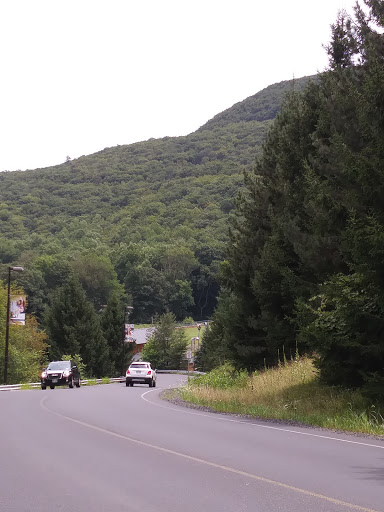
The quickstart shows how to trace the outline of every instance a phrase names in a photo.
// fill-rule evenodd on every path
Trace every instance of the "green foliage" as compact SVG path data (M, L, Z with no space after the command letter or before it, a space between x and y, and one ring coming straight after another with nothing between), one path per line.
M195 377L191 382L191 386L202 387L208 387L218 389L243 388L247 387L249 379L248 371L242 370L236 370L233 365L227 363L215 369L206 374Z
M317 354L317 365L321 372L322 379L330 385L342 385L352 388L364 387L367 394L376 401L382 400L382 394L384 359L384 346L381 340L381 334L384 329L384 304L381 290L375 287L360 274L343 275L339 274L334 276L322 286L320 295L311 299L310 303L298 303L297 321L300 327L300 335ZM375 391L375 381L382 392Z
M172 370L184 369L186 365L185 355L188 342L184 330L176 327L176 323L175 316L171 313L167 313L156 319L154 332L145 345L141 356L142 360L146 360L150 362L154 368L159 369L174 369Z
M88 253L76 256L71 263L71 267L77 275L88 299L92 302L97 310L103 305L107 303L112 293L123 293L123 288L117 279L116 273L108 257L95 254Z
M182 322L182 324L187 325L191 325L195 323L194 319L191 317L186 317Z
M68 354L63 354L60 359L61 360L65 361L66 360L73 360L78 369L80 373L80 377L85 380L87 373L86 365L84 363L80 354L74 354L73 356Z
M169 306L170 310L174 313L177 320L183 319L190 311L194 303L191 285L188 281L184 280L175 280L174 285L174 289L172 294L169 300Z
M10 325L9 334L8 367L8 384L17 384L25 382L35 382L39 381L41 370L46 358L47 342L47 336L39 327L37 320L33 317L27 316L26 325ZM7 297L7 287L0 282L0 382L4 383L4 363L5 341L6 311ZM17 292L22 292L18 288Z
M200 344L200 348L196 354L195 369L207 372L229 361L234 362L235 358L232 351L230 344L233 334L233 330L238 331L240 327L235 320L234 313L235 309L233 299L233 295L224 289L219 299L218 307L213 316L213 320L209 325L209 329L205 332Z
M61 254L52 255L50 254L45 254L27 259L23 262L25 270L18 278L28 297L28 311L34 314L41 321L44 312L48 304L50 297L56 289L64 284L70 272L70 267L66 258Z
M248 376L244 375L244 385L224 388L207 374L203 379L206 383L198 385L200 378L191 380L189 386L181 389L180 394L183 399L199 405L211 408L217 411L256 417L273 418L286 421L293 421L335 430L344 430L382 436L384 431L383 414L383 409L373 405L362 396L360 390L353 390L330 386L325 386L318 380L318 373L314 367L312 359L298 357L293 361ZM208 384L212 379L212 385Z
M208 366L219 359L220 350L225 350L236 367L257 368L276 361L276 353L294 353L297 342L300 353L310 349L318 353L322 380L330 384L359 387L377 398L383 390L384 374L383 348L384 296L383 234L384 228L384 154L382 113L384 109L383 12L381 2L366 2L367 12L356 6L354 19L342 12L333 28L333 38L328 50L331 61L329 71L320 75L318 80L307 85L301 95L294 91L288 95L269 132L253 171L245 174L245 184L238 197L232 223L226 261L222 266L222 294L226 295L224 308L219 305L214 318L215 328L206 340L211 349L202 353Z
M128 367L133 355L133 343L124 343L125 335L125 329L124 306L122 301L116 295L112 295L105 309L102 314L101 322L104 338L106 339L109 349L109 357L112 363L112 376L119 376L124 375L125 369Z
M29 297L29 311L41 319L54 290L65 282L69 270L77 273L89 299L96 307L106 304L111 294L119 291L119 283L125 287L124 293L131 296L134 309L132 321L147 322L171 309L180 320L186 315L201 319L209 318L215 308L218 290L217 267L223 258L228 235L227 219L234 207L234 198L243 184L242 173L251 167L273 119L280 108L283 94L292 88L299 89L308 79L304 78L273 85L218 115L194 133L184 137L170 137L111 148L52 167L21 172L0 172L0 217L2 236L0 240L0 262L7 264L17 260L27 268L22 285ZM124 252L129 244L135 244L140 257L131 270L129 260L124 264Z
M49 352L51 359L59 359L62 354L80 354L90 375L100 377L109 373L111 369L108 346L102 332L99 319L92 305L86 298L84 290L75 275L70 275L65 284L59 288L53 298L52 303L46 311L44 322L51 344Z

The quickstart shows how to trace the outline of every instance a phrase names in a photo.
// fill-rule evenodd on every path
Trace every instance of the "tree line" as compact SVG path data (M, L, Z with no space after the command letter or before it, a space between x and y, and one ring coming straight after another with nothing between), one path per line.
M326 49L329 56L329 69L308 85L301 95L294 91L288 94L264 144L253 171L245 173L244 188L237 198L235 217L231 227L227 256L221 267L221 290L212 328L204 340L199 362L206 370L230 359L240 368L256 369L298 352L315 354L321 378L327 384L361 388L372 399L382 400L384 385L384 200L384 36L384 1L365 0L365 9L357 3L352 16L342 10L332 28L332 38Z
M72 272L67 276L63 285L57 288L39 324L35 316L28 316L25 325L10 325L9 334L9 348L8 383L37 382L42 369L51 360L74 359L81 370L81 377L116 377L123 376L134 355L135 343L125 342L126 305L121 296L115 293L111 294L109 301L100 311L96 311L94 305L89 301L77 275ZM184 330L176 327L176 316L169 312L154 318L154 327L141 355L142 359L151 361L154 367L160 369L182 369L186 364L185 356L188 340ZM4 351L6 316L7 286L0 285L0 382L4 381ZM23 290L13 283L11 293L23 294Z
M60 360L64 357L71 356L78 361L85 370L86 375L99 378L105 376L121 376L132 358L133 344L124 342L125 330L125 306L117 294L112 294L104 309L99 314L88 299L76 273L70 273L63 284L56 289L40 323L34 315L28 315L25 326L10 324L9 335L9 362L8 383L15 383L36 381L39 377L42 368L51 360ZM0 377L3 382L4 353L7 289L3 284L0 289ZM13 292L23 293L22 289L13 286Z

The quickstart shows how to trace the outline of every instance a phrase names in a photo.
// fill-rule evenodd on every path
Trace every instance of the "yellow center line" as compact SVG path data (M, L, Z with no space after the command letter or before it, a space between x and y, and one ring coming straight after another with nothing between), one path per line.
M257 475L219 464L202 459L156 445L135 439L89 423L78 420L57 412L50 410L44 403L47 397L43 397L40 403L41 407L50 413L77 424L114 437L120 439L165 453L196 462L218 469L238 475L246 477L250 479L276 486L305 495L316 498L338 505L354 510L365 512L381 512L376 510L349 503L317 493L313 492L293 486Z

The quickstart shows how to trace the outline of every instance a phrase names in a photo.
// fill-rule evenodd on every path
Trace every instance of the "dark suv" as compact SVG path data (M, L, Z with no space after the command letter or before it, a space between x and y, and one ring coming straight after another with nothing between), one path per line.
M59 385L67 385L71 388L75 387L80 387L80 383L81 379L79 371L77 367L73 361L53 361L49 363L47 368L42 371L41 378L41 387L44 391L48 385L52 389Z

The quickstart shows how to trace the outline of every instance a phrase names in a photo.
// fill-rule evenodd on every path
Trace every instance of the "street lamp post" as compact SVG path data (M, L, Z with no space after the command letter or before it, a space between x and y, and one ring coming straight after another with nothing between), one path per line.
M125 306L125 313L124 317L125 327L124 331L125 333L122 345L122 375L126 374L125 373L127 363L125 353L126 355L126 347L125 343L127 342L131 342L131 334L132 336L131 330L129 326L129 321L130 315L134 307L130 306Z
M202 325L203 324L199 324L197 325L198 329L198 348L200 348L200 332Z
M7 305L6 324L5 343L4 366L4 384L7 385L8 363L9 337L10 313L10 291L11 275L11 271L23 272L24 271L23 267L8 267L8 278L7 301Z
M164 350L165 354L165 361L166 369L170 368L169 367L169 342L170 338L168 337L166 337L164 338L165 342Z

